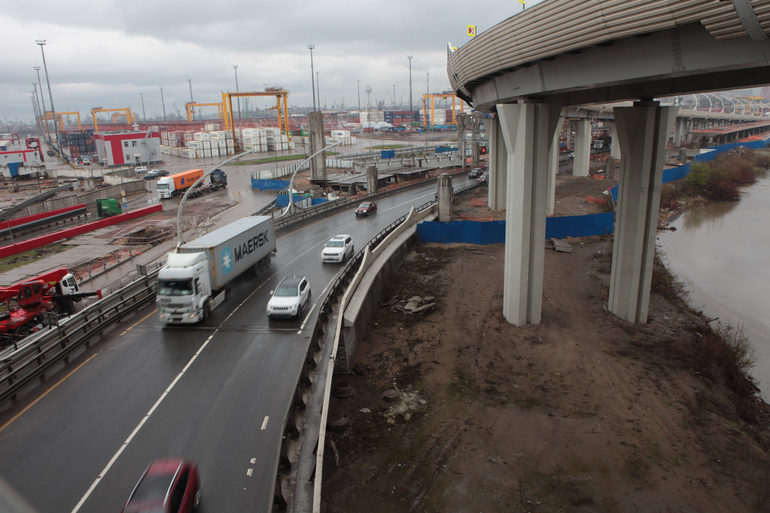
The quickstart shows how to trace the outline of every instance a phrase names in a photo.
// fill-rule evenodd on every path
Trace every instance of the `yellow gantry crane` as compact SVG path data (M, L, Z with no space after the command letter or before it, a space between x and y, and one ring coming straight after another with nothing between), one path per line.
M94 131L98 133L98 126L97 122L96 113L101 112L122 112L127 120L127 124L130 124L135 119L130 110L130 108L104 109L100 107L97 107L90 110L93 118L94 124ZM113 122L116 122L116 118L113 114ZM117 115L118 117L121 115Z
M452 116L451 120L446 120L446 124L453 125L457 125L456 114L456 101L458 100L462 101L453 93L446 93L424 94L423 97L423 123L426 128L428 127L428 116L426 115L428 111L427 101L430 100L430 123L433 125L437 124L434 122L435 116L435 103L436 99L452 99Z
M276 109L278 116L278 126L280 131L287 135L289 131L289 127L288 106L287 102L288 98L288 91L278 87L266 88L265 91L245 92L222 92L223 104L225 111L225 128L232 131L236 154L239 150L235 133L235 125L233 115L232 102L232 98L259 96L275 96L277 100L276 106L269 109Z
M185 105L187 117L188 121L193 121L192 113L195 107L212 106L216 106L218 109L219 120L225 120L225 107L223 103L199 103L192 101L194 102L187 102Z
M59 124L60 129L62 132L65 128L63 118L65 116L73 115L77 116L78 129L82 129L81 122L79 112L56 112L56 118ZM50 111L45 111L45 120L48 121L53 120L53 113Z

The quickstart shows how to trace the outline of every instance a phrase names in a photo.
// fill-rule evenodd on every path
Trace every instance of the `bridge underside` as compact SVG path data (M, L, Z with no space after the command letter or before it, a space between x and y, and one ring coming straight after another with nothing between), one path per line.
M580 51L530 63L526 66L494 73L466 84L465 88L471 92L470 101L478 111L493 112L499 104L509 103L522 98L539 99L566 105L576 105L671 96L696 92L728 90L770 83L770 40L757 42L746 38L718 42L702 25L696 23L658 32L612 41L602 45L586 48Z

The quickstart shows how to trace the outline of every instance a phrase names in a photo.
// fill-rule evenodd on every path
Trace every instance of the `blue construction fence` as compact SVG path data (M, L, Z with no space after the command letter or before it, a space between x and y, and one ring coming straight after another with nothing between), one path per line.
M288 188L291 182L287 180L277 180L259 179L251 178L251 188L253 189L265 191L268 190L283 190Z
M289 202L289 196L286 194L278 194L276 197L276 206L282 208L288 206ZM329 201L325 198L312 198L310 204L314 206ZM293 202L298 203L308 198L304 195L294 194L293 197Z
M487 222L471 221L453 221L448 223L424 222L417 225L417 231L423 242L448 243L466 243L480 245L503 243L505 239L505 221L491 221ZM546 239L611 234L614 228L614 212L605 213L576 216L551 217L546 219ZM709 162L719 154L740 147L755 149L762 149L768 145L766 140L741 143L734 143L715 147L713 151L697 155L690 163L663 171L662 184L684 178L689 172L691 162ZM609 189L614 201L617 201L617 185Z
M417 232L423 242L450 243L467 243L481 245L504 243L506 221L453 221L448 223L428 222L423 222L417 225ZM579 237L613 233L614 213L610 212L592 215L552 217L546 219L546 239L572 237Z

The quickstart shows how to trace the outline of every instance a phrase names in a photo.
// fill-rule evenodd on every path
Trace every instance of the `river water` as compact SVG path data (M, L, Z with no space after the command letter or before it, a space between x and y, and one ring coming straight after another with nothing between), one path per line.
M740 201L710 204L688 210L669 224L677 230L658 233L658 245L670 269L686 284L690 294L690 304L697 309L702 309L708 317L718 317L721 322L743 327L756 352L757 362L751 373L757 379L764 399L770 401L770 267L767 260L770 255L770 178L766 178L743 190Z

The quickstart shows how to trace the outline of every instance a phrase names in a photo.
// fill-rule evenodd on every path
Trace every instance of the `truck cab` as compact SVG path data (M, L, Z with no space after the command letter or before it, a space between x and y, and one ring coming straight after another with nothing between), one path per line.
M169 253L167 266L159 270L158 281L157 301L161 320L168 323L177 323L188 324L200 322L209 314L207 310L208 304L207 300L211 295L211 287L208 273L206 257L204 253Z
M156 184L156 189L160 199L171 198L175 189L174 184L173 178L169 176L159 178Z

